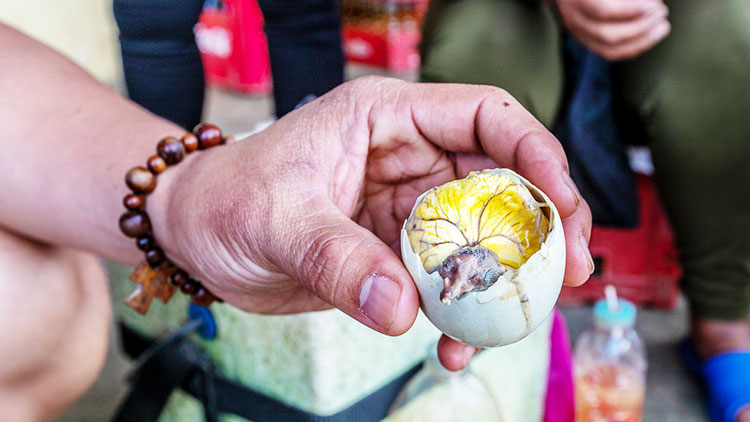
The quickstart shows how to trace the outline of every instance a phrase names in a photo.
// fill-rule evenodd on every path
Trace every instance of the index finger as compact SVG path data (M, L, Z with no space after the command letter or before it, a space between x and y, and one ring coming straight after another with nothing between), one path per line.
M514 98L504 90L495 87L446 84L412 84L400 95L409 101L413 123L429 141L446 150L457 152L484 152L500 166L513 169L544 191L556 205L563 218L573 215L580 202L580 198L569 176L566 156L560 144L555 137Z
M379 143L390 137L403 139L408 134L425 138L412 143L417 144L428 141L441 149L457 152L485 153L500 166L515 170L547 194L559 210L565 229L567 246L565 280L566 284L578 285L586 280L591 271L590 256L587 245L590 234L591 216L569 175L565 153L556 138L509 94L502 89L486 86L450 84L406 84L393 82L393 90L387 89L381 90L380 101L369 113L373 134L378 133Z

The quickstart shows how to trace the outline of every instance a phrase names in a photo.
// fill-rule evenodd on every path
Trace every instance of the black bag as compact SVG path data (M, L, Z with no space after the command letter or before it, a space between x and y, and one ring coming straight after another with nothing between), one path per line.
M553 131L561 143L567 155L572 177L591 209L594 224L617 227L633 227L638 225L638 200L634 174L630 169L624 146L618 131L613 112L613 93L609 63L589 51L568 34L564 34L563 42L566 80L562 107Z

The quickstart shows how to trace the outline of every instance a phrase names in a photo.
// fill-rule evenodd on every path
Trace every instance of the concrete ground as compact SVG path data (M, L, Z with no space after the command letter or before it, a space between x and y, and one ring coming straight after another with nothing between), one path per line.
M702 396L694 381L681 365L677 351L676 345L687 333L686 307L682 303L676 310L668 312L642 309L638 317L638 329L647 344L649 363L646 397L643 422L702 422L707 421L702 403ZM252 130L256 124L271 117L273 104L269 96L248 96L235 94L211 87L208 91L204 120L218 124L227 133L242 133ZM123 379L130 367L129 363L115 352L111 352L108 361L100 379L88 394L59 420L66 422L101 421L108 420L125 390ZM564 308L563 312L567 318L572 340L591 324L591 312L589 307ZM349 69L349 77L371 72L366 69ZM413 79L413 75L404 75L409 79Z

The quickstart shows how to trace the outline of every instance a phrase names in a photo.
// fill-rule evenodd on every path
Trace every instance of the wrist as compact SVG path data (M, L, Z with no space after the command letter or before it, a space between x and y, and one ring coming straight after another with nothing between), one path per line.
M136 246L146 254L144 260L129 277L139 285L126 299L126 303L141 314L146 313L153 298L157 297L166 303L178 287L184 294L188 294L197 305L207 306L216 299L198 280L188 274L182 267L182 260L174 258L180 256L179 242L175 235L180 232L172 228L181 226L173 224L173 210L177 209L178 218L188 215L173 205L180 185L180 178L191 166L191 153L199 149L206 149L227 142L218 128L209 124L203 124L179 138L167 136L157 143L156 152L146 160L146 166L137 166L130 169L125 176L126 184L133 191L122 200L127 211L119 219L121 231L127 236L135 239Z
M184 268L188 260L179 248L178 234L188 230L189 225L187 220L191 212L182 212L174 207L175 203L185 202L180 201L185 183L190 183L190 174L196 162L200 161L203 154L190 154L184 158L180 164L167 169L159 175L157 186L149 196L146 202L145 209L150 219L153 238L168 259L178 265ZM188 272L191 268L185 268Z

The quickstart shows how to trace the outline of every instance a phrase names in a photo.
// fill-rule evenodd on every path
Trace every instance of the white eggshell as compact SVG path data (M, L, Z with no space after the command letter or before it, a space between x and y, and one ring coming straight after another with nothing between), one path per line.
M478 292L471 292L447 305L440 301L440 294L443 288L443 282L438 272L427 273L420 258L412 249L409 241L405 222L401 232L401 251L403 261L417 285L420 296L422 309L428 318L437 328L450 337L467 344L478 347L495 347L514 343L524 338L540 325L549 315L560 293L565 269L565 242L562 224L556 207L544 193L525 179L509 169L494 169L499 174L510 173L521 180L537 197L542 197L550 207L550 231L540 250L535 253L516 271L509 271L487 290ZM511 278L522 285L529 300L530 319L528 325ZM426 191L416 201L412 214L424 196Z

